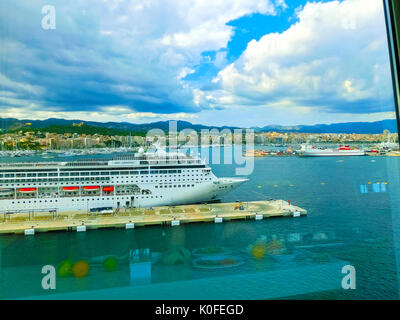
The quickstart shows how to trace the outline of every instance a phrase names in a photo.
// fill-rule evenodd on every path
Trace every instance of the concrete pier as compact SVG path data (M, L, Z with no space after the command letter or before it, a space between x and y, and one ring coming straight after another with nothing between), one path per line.
M1 217L0 224L0 234L24 234L25 230L32 229L34 234L42 232L55 231L79 231L103 228L122 228L127 229L150 225L166 225L171 226L199 222L223 223L233 220L260 220L275 217L284 217L303 216L307 214L306 210L282 200L271 200L267 201L257 201L237 203L223 203L169 206L150 208L142 208L120 209L113 212L100 213L86 212L73 212L51 213L47 212L31 214L29 213L22 213L8 214Z

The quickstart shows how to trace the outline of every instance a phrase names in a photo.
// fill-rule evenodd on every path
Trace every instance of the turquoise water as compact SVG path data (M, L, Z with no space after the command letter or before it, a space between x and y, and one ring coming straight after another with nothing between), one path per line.
M279 298L352 299L398 299L398 276L396 255L398 251L399 227L398 221L400 197L399 175L400 159L393 157L306 158L290 157L255 158L255 167L249 181L222 198L223 202L262 200L272 198L289 200L293 203L308 210L308 217L269 219L258 221L241 221L218 224L195 224L176 227L148 227L131 230L116 229L108 230L91 230L85 233L58 233L38 234L33 237L15 236L0 236L1 298L52 298L183 299L256 299ZM73 261L83 260L88 262L90 269L85 278L56 277L56 290L43 290L41 284L43 275L40 271L44 265L56 266L66 259ZM199 268L198 248L217 247L223 252L216 259L232 258L238 265L209 269ZM356 271L356 290L344 290L341 285L343 275L341 271L344 265L353 265ZM261 258L256 258L250 250L261 243L278 243L281 249L278 253L268 252ZM216 176L234 176L235 165L212 165ZM110 256L117 260L117 268L113 271L105 271L103 261Z

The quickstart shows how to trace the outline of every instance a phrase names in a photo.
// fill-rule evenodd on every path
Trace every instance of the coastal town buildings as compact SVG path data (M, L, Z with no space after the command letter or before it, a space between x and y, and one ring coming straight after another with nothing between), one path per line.
M6 133L0 134L0 150L21 150L25 149L38 150L52 150L75 149L97 148L114 147L130 147L147 146L151 145L156 141L164 141L169 136L149 136L127 135L121 136L115 135L111 136L98 133L92 135L88 134L66 133L61 134L46 132L21 132ZM195 144L197 139L198 143L202 143L211 145L220 144L227 144L254 141L254 145L266 145L270 144L285 145L300 144L304 143L319 144L329 143L334 144L361 143L361 144L376 143L398 143L398 133L391 133L386 130L380 134L368 134L320 133L274 132L264 132L248 133L241 135L237 133L228 134L225 130L220 132L216 131L201 139L201 133L194 133L182 134L179 138L178 144Z

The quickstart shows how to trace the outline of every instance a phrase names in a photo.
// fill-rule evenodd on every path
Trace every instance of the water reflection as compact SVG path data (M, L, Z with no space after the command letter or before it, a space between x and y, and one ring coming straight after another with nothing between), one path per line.
M238 283L246 286L245 280L256 274L260 281L271 278L270 288L263 288L263 296L268 297L277 297L286 293L278 289L281 281L292 281L292 293L299 294L306 292L300 284L312 278L314 283L308 287L307 291L339 289L341 276L340 269L349 262L336 258L326 248L342 245L334 240L338 237L332 232L290 232L271 233L267 232L269 221L261 222L235 222L222 225L190 225L177 228L161 228L157 227L124 231L120 230L102 230L89 232L85 234L60 233L56 234L43 234L32 238L12 237L2 239L3 243L3 292L6 298L36 296L52 294L59 299L67 292L83 293L83 297L95 297L93 290L108 288L122 288L147 287L148 297L159 298L168 298L159 295L157 284L163 283L168 285L168 290L181 297L194 297L198 295L196 283L204 285L204 280L219 279L220 286L214 289L214 298L231 292L230 284ZM42 275L40 271L43 265L57 265L57 289L53 291L45 291L40 286ZM78 262L82 264L78 271L66 272L61 266L70 263L73 270ZM242 291L242 298L251 298L251 291L260 290L255 287ZM20 245L23 240L25 244L24 253L27 246L31 248L31 254L22 256ZM84 262L88 265L87 275L82 271ZM131 297L137 298L137 291L131 291ZM326 283L326 270L331 272ZM320 271L317 266L325 266ZM321 247L325 248L323 252L319 251Z

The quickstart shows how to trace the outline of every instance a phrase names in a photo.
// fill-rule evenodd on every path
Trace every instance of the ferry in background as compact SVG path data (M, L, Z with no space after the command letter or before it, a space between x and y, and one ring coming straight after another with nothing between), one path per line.
M313 147L315 146L307 145L303 144L298 152L300 156L314 157L333 156L366 156L365 151L357 149L351 149L350 146L341 146L337 148L330 148L324 149Z
M24 211L70 211L83 210L92 211L98 208L122 208L145 207L199 203L217 200L221 194L231 191L249 179L242 178L217 178L212 172L211 168L200 159L191 157L180 153L166 153L161 156L158 152L117 157L109 160L82 160L66 162L50 162L0 163L0 212L9 213Z

